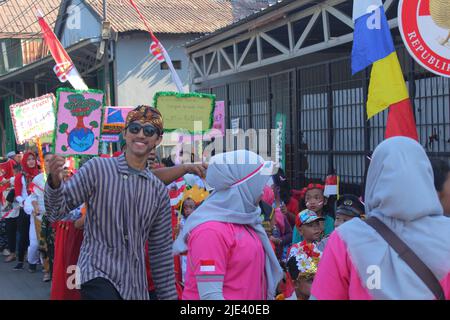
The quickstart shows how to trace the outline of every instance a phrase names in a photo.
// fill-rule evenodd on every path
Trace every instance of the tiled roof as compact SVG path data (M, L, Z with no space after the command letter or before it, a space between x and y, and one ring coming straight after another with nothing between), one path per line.
M223 0L135 0L136 4L144 16L148 19L149 25L155 33L203 33L212 32L225 26L233 22L233 15L231 1ZM134 9L127 0L107 0L107 11L108 19L111 23L113 29L117 32L122 32L139 30L146 31L145 25L140 20ZM103 8L101 0L86 0L85 2L90 5L99 16L103 17Z
M0 38L22 38L37 37L40 32L40 27L35 16L36 8L41 9L48 24L53 28L55 24L58 15L59 7L62 1L60 0L8 0L4 2L0 2Z

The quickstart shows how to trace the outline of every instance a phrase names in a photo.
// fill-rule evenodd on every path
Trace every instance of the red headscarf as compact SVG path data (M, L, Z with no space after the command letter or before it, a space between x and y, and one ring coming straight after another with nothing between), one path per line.
M21 164L22 166L22 172L16 175L14 183L15 192L15 196L21 196L22 194L23 186L22 182L22 178L24 175L26 181L27 187L29 189L31 187L31 183L34 177L39 174L39 170L37 164L37 159L36 155L32 152L31 151L24 154ZM35 167L32 168L28 167L27 162L28 158L32 156L36 161ZM31 193L28 189L28 195L29 194Z

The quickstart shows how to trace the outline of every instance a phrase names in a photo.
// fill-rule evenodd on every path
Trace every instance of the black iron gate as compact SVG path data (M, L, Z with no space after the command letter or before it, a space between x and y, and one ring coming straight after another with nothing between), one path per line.
M241 129L274 129L275 116L278 111L287 115L286 172L295 187L299 188L312 181L323 181L328 173L335 172L341 179L341 192L363 193L364 179L371 153L384 138L387 110L366 121L365 104L369 79L369 71L351 76L350 57L346 57L301 67L276 74L270 74L264 77L237 82L213 88L207 88L198 91L217 94L217 99L226 101L226 111L227 127L231 129L231 120L238 119ZM420 142L431 157L450 158L450 79L436 76L431 74L416 64L403 46L398 46L397 51L413 103Z

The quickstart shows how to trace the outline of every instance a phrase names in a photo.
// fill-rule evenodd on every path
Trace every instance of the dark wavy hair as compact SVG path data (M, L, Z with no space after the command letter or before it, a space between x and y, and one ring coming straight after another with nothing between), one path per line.
M288 204L290 200L291 196L291 188L283 170L283 169L280 168L276 174L272 176L273 178L274 185L276 186L279 191L280 199L286 204Z

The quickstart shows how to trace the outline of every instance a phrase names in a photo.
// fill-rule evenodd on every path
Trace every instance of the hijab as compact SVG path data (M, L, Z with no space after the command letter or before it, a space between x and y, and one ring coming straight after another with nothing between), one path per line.
M382 142L375 150L368 172L365 193L365 209L368 217L375 216L383 222L415 252L432 271L440 281L450 272L450 219L443 216L443 210L434 187L433 171L429 160L422 146L415 140L405 137L393 137ZM363 284L370 283L370 277L374 275L368 271L375 265L381 270L381 284L379 288L373 288L368 291L375 299L434 299L433 294L420 279L376 231L360 219L353 219L337 228L337 232L347 245L347 250Z
M37 163L37 158L35 154L30 151L25 153L21 162L22 170L22 172L17 175L15 179L15 185L14 183L15 193L16 197L22 195L23 188L22 177L26 178L25 179L27 188L30 188L33 178L39 174L39 169ZM30 157L34 157L35 161L35 166L32 168L28 167L28 166L27 162ZM29 191L28 189L28 194L32 193L31 192L31 188Z

